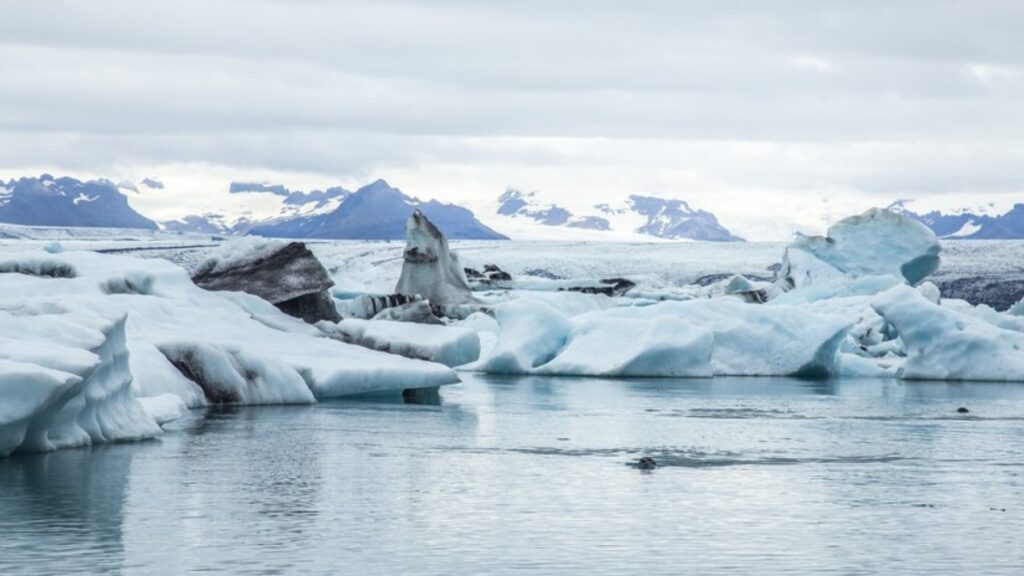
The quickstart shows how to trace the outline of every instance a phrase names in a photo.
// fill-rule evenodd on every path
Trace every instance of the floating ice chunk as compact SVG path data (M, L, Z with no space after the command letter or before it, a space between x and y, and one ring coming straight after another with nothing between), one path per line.
M890 211L874 208L861 215L845 218L830 227L826 237L804 237L788 245L784 257L781 275L790 288L840 282L850 278L873 275L893 275L915 285L938 268L940 246L934 233L925 225Z
M497 306L494 311L500 330L491 355L474 368L484 372L503 374L521 374L528 373L534 368L552 360L565 345L573 329L573 325L569 318L543 302L521 300L508 302Z
M88 311L72 314L45 307L19 308L19 316L0 310L0 453L0 457L15 451L40 451L115 441L148 438L161 433L158 424L143 409L131 392L132 375L129 370L124 318L110 318ZM45 313L41 315L25 315L26 310Z
M836 374L838 370L837 353L851 324L843 316L810 312L799 307L784 305L760 306L722 299L667 302L639 308L618 308L581 316L577 319L603 316L615 318L652 318L667 317L679 318L713 333L712 372L717 375L742 375L753 376L782 375L808 377L820 377Z
M260 404L315 403L315 399L306 382L293 367L276 358L206 343L182 342L167 342L157 346L164 355L178 370L202 389L206 398L213 403Z
M371 349L403 356L436 362L453 367L476 361L480 354L480 340L476 333L468 329L438 325L413 324L380 320L371 320L347 319L337 323L320 322L317 326L328 335L346 342L354 343Z
M418 390L459 382L458 376L452 369L438 363L403 357L323 339L326 342L349 348L342 357L323 356L315 353L300 357L290 357L289 361L306 377L315 396L322 399L369 393Z
M148 397L173 392L190 407L221 401L252 403L310 402L317 398L369 392L431 387L457 382L457 374L446 366L379 352L325 338L315 327L287 315L260 298L239 292L210 292L196 287L183 269L167 261L70 251L54 256L35 251L9 257L10 269L44 269L35 263L48 262L45 269L74 271L73 277L0 273L0 309L12 317L25 318L46 346L33 347L23 344L25 328L6 320L0 321L0 361L16 352L52 367L83 375L96 360L90 355L104 340L102 328L114 319L127 317L127 348L132 352L125 363L135 378L127 378L133 393ZM145 286L144 290L110 290L111 286Z
M409 218L406 225L407 243L404 253L404 262L401 273L395 292L409 296L421 296L435 305L444 307L475 302L463 268L455 254L450 252L445 236L417 209Z
M568 343L553 360L538 367L534 372L542 374L623 377L708 377L712 375L711 361L714 339L712 332L676 318L663 317L655 319L594 318L578 321L570 336Z
M284 243L280 241L246 237L227 242L215 249L193 274L193 282L207 290L237 291L255 295L273 304L286 313L311 323L321 320L336 321L340 319L329 290L334 284L329 274L303 242Z
M837 354L851 323L841 316L808 312L798 307L782 305L760 306L719 299L682 302L666 302L644 307L626 307L595 311L569 318L548 305L522 300L502 304L494 310L501 328L493 353L472 368L491 373L532 373L546 371L581 374L623 373L624 366L630 366L632 375L640 375L639 367L649 368L648 375L656 371L650 361L655 358L666 361L664 350L675 345L683 356L680 367L662 369L665 374L676 370L698 375L766 375L827 376L838 372ZM699 369L697 359L703 357L704 332L713 336L709 367ZM588 356L584 351L589 345L599 352ZM623 337L613 335L616 327L622 325ZM569 354L562 368L558 358L565 353ZM648 332L641 327L645 324L659 328ZM649 353L639 348L645 344L653 347ZM637 341L629 345L627 335L633 335ZM617 350L601 357L614 346Z
M916 291L908 287L896 287L880 295L872 305L898 332L905 345L907 356L902 377L911 379L1024 381L1024 334L1000 328L987 322L930 302Z

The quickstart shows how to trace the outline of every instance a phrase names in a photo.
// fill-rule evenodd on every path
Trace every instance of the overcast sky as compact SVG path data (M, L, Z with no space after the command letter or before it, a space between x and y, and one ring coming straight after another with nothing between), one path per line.
M462 202L486 211L507 185L541 192L552 200L578 206L638 193L677 197L715 212L726 226L751 238L783 238L794 228L814 229L830 218L898 198L918 199L920 206L1006 205L1024 196L1024 2L749 1L475 1L374 2L191 0L169 2L0 0L0 176L50 172L88 177L160 178L169 183L165 198L142 200L163 216L199 208L232 180L266 179L298 188L334 184L357 185L381 176L410 194Z

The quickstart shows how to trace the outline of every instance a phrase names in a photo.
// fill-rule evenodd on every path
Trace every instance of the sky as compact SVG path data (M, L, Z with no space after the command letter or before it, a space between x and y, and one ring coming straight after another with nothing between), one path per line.
M0 178L41 173L134 180L155 176L168 185L160 194L132 200L146 214L168 219L218 205L232 180L280 182L294 189L365 184L379 177L415 196L462 203L487 216L506 187L539 191L547 200L579 208L640 193L682 199L715 213L727 228L750 239L785 240L795 229L814 233L841 216L906 198L922 208L1007 207L1024 198L1024 5L1011 1L664 1L552 0L389 2L178 0L173 2L0 0Z

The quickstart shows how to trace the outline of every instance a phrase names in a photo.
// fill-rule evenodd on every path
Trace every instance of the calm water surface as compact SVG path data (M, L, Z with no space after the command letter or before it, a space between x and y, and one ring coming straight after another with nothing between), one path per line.
M950 384L849 381L826 383L776 379L618 381L587 379L465 377L465 383L443 389L439 406L352 400L306 407L259 407L195 412L156 441L0 459L0 574L161 573L268 574L776 574L1024 574L1024 386L1005 384ZM630 465L647 454L661 465L651 473ZM972 409L966 416L954 412L961 404Z

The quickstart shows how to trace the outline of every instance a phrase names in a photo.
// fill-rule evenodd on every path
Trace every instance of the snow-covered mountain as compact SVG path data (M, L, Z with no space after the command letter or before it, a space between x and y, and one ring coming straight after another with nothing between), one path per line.
M340 187L332 187L325 190L295 191L279 184L243 182L230 182L229 189L230 195L237 195L236 209L188 215L176 220L164 221L159 224L169 231L232 235L245 234L255 226L266 226L302 218L309 218L334 211L352 192ZM248 199L259 199L262 210L254 211ZM273 202L266 202L268 196L273 197Z
M0 181L0 222L24 225L43 226L98 227L156 229L156 223L138 213L129 205L128 198L122 190L137 191L132 185L119 185L107 180L97 180L83 181L68 177L55 178L47 173L37 178L22 178L5 182Z
M1024 204L1016 204L1007 213L992 215L979 210L961 210L950 213L945 213L935 210L922 214L915 212L908 206L909 202L901 200L893 203L888 209L923 223L931 228L939 238L958 239L1024 239Z
M255 225L247 231L251 234L271 237L387 240L405 238L405 227L408 217L418 208L450 239L505 239L506 237L482 224L468 209L452 204L444 204L434 200L426 202L404 194L398 189L390 186L383 180L378 180L352 193L322 201L329 206L330 202L337 201L337 205L329 211L319 208L312 214L280 219Z
M499 197L498 215L507 219L526 220L546 226L569 228L670 239L685 239L707 241L743 241L720 224L713 213L691 208L686 201L639 195L630 195L619 206L605 203L594 205L584 213L579 214L559 205L542 201L537 192L524 192L510 188Z

